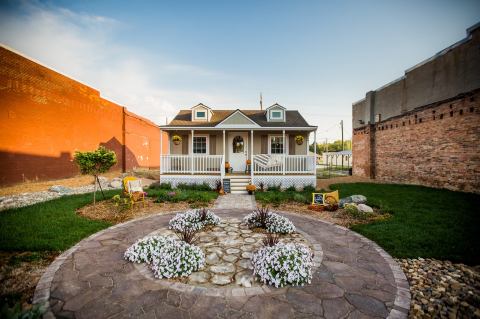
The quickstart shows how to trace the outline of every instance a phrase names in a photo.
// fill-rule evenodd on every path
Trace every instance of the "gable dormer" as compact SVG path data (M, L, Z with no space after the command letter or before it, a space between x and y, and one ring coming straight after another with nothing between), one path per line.
M267 108L265 114L266 112L267 121L270 122L286 122L286 108L282 106L277 103L276 103L271 106Z
M210 107L207 106L201 103L200 103L195 106L191 108L191 117L192 121L197 122L208 122L212 119L213 112Z

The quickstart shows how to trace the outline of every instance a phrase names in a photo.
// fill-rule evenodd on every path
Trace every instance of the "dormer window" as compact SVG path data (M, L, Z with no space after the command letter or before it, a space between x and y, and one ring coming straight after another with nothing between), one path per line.
M274 119L282 119L282 111L271 111L271 118Z
M192 121L210 121L211 118L213 113L211 109L207 106L201 103L191 108L193 109L192 110Z
M266 110L267 121L270 122L285 122L286 118L286 109L282 106L276 103L268 108Z
M199 119L206 119L206 112L204 111L196 111L196 118Z

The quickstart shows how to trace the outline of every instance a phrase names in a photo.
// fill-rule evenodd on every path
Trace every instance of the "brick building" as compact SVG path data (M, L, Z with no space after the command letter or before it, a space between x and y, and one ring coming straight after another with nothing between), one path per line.
M6 185L29 180L44 180L69 177L79 174L79 170L72 161L73 153L77 150L94 150L101 144L116 152L118 163L113 169L126 171L135 168L158 168L160 164L160 128L150 121L130 112L124 107L102 98L99 91L52 70L21 55L6 47L0 45L0 185ZM166 135L164 135L164 144L166 153Z
M480 23L467 30L467 37L438 53L432 57L405 71L404 76L374 91L367 92L365 98L352 104L353 135L352 147L353 151L353 174L393 182L414 184L480 193Z

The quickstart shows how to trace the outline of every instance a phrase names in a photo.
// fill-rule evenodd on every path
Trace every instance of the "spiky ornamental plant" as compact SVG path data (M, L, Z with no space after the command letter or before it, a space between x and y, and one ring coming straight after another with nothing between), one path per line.
M276 234L268 233L266 237L262 240L263 245L267 247L271 247L277 245L279 242L280 237Z
M96 202L96 188L98 183L103 194L100 182L98 178L98 175L106 172L113 166L117 163L116 155L114 151L109 150L102 146L100 146L97 150L84 152L76 151L74 155L74 161L78 166L82 174L87 175L92 175L94 178L94 207Z
M284 234L291 233L295 232L295 227L291 221L287 218L275 213L269 211L269 208L266 206L262 206L262 207L244 217L243 222L245 224L252 228L258 227L266 229L269 233L280 233Z

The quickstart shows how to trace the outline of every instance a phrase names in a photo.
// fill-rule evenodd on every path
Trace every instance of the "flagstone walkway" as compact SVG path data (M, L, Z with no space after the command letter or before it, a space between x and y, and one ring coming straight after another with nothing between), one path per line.
M314 241L323 255L319 267L315 269L312 283L302 287L275 288L264 286L231 289L198 287L171 281L149 278L131 263L123 260L123 253L134 241L167 225L173 215L155 215L111 227L82 241L60 256L48 269L39 282L34 297L34 303L47 303L51 307L45 318L61 317L72 318L262 318L406 318L410 304L409 286L401 269L378 245L353 232L338 226L305 216L281 213L289 217L299 230ZM218 210L214 212L223 219L241 218L252 210Z
M244 209L252 211L256 208L256 203L254 195L242 194L229 194L231 193L225 195L219 196L215 202L214 207L216 209Z

